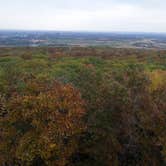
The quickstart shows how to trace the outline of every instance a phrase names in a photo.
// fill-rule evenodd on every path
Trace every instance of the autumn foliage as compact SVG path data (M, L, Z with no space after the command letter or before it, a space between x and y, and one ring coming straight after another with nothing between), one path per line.
M83 102L81 98L80 93L70 85L64 85L54 81L51 85L44 85L40 84L37 86L35 86L36 82L32 81L30 87L28 84L26 88L33 90L30 94L29 92L23 95L15 94L8 100L6 108L10 112L4 116L3 119L1 117L1 125L2 129L1 134L1 144L0 149L1 165L5 164L12 165L16 165L20 163L23 165L30 165L36 162L42 162L42 164L55 165L65 165L67 162L67 158L72 154L76 147L76 140L75 135L85 130L85 127L82 122L81 119L85 113L85 109L83 107ZM3 109L2 105L0 109Z
M39 48L5 49L4 55L2 48L0 60L0 166L106 166L162 166L166 165L166 58L164 50L138 50L132 49L92 48L81 48ZM8 57L5 53L10 53Z

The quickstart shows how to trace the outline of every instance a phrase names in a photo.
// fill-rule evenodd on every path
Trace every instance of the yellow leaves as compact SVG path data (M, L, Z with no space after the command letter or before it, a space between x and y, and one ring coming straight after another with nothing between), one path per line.
M58 146L54 143L53 143L48 146L52 149L54 149Z
M156 71L152 71L150 74L149 72L149 76L150 78L152 83L150 87L150 90L153 91L155 90L159 87L166 84L166 71L160 70L155 70Z

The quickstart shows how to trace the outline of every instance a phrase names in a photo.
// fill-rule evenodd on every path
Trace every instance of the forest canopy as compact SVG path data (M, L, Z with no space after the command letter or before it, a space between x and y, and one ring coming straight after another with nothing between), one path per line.
M136 165L145 166L150 165L157 166L166 164L166 51L160 50L117 49L106 47L59 47L55 48L47 47L39 48L1 48L0 51L0 165L5 166L26 166L46 165L51 166L55 165L60 166L121 166Z

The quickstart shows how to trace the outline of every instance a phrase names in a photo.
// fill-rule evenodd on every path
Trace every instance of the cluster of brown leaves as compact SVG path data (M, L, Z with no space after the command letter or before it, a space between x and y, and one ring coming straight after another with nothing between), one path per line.
M26 94L21 95L15 94L8 100L7 104L7 108L9 112L6 116L0 119L2 130L0 136L0 165L3 165L4 163L14 165L17 163L21 163L25 165L30 165L34 162L38 162L37 160L43 161L45 164L52 165L65 165L69 156L73 153L77 145L76 140L76 135L83 131L84 131L85 127L82 121L82 117L85 115L84 103L81 97L79 92L70 85L64 85L60 83L55 82L48 86L44 84L40 84L35 82L31 82L30 84L27 84L27 88L32 90L30 91L28 90Z

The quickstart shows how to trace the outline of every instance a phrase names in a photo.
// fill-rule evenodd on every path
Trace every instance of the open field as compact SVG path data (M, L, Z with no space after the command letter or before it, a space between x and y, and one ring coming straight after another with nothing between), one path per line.
M41 46L64 46L62 47L71 46L80 46L84 47L89 46L106 46L120 48L136 48L157 49L166 49L166 34L162 33L132 33L114 32L110 33L92 32L74 32L42 31L0 31L0 47L11 46L9 47L28 46L34 47Z

